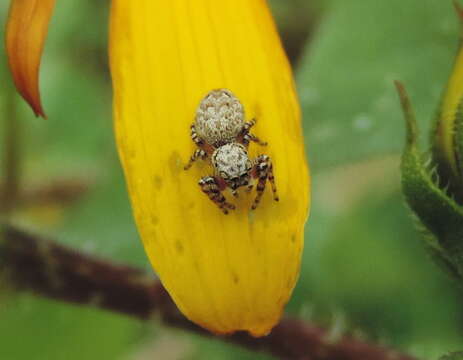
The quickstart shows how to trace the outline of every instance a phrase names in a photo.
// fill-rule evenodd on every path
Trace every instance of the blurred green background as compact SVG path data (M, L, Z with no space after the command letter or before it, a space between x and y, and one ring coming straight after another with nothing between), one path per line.
M423 359L436 359L445 352L463 349L463 293L431 261L422 247L420 235L400 193L399 160L404 134L402 118L392 81L398 78L407 84L424 134L428 129L450 70L458 42L458 22L450 0L270 0L271 6L295 71L304 118L304 130L313 180L312 214L306 228L306 242L300 279L287 312L330 328L333 336L348 333L405 350ZM58 2L43 60L41 89L49 120L36 119L17 95L12 96L2 47L0 74L0 136L4 135L4 120L17 113L21 154L21 188L25 198L13 219L18 223L40 234L46 234L76 248L117 261L143 267L151 271L135 229L114 144L111 119L111 90L107 64L107 33L108 1L67 0ZM155 322L145 323L88 307L78 307L22 294L0 295L0 359L14 360L111 359L270 359L265 355L252 353L212 340L165 328ZM5 22L8 5L4 0L0 5L0 17ZM4 153L3 136L0 145L0 159Z

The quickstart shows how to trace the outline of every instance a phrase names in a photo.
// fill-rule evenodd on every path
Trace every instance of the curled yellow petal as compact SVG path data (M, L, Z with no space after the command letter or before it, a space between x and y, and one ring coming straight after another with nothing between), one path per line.
M48 30L48 26L53 10L55 4L55 0L12 0L10 7L6 33L6 45L10 69L14 79L15 84L19 92L32 108L36 116L46 117L41 102L39 88L39 68L44 44Z
M299 107L289 64L282 49L270 12L264 0L236 0L232 1L198 0L193 1L113 0L111 13L110 58L114 90L115 129L119 153L123 165L136 222L147 253L162 282L182 312L194 322L216 333L231 333L238 330L245 330L256 336L266 335L278 321L298 278L303 241L303 228L308 214L309 196L309 177L304 151ZM258 209L250 211L256 193L241 191L238 200L224 192L228 200L237 206L226 216L199 190L198 179L213 172L210 162L198 161L188 172L183 169L195 147L190 137L190 130L199 102L209 91L221 88L230 89L243 103L247 120L257 118L253 133L269 144L265 148L253 143L248 147L251 159L264 152L272 158L280 202L274 202L268 184Z

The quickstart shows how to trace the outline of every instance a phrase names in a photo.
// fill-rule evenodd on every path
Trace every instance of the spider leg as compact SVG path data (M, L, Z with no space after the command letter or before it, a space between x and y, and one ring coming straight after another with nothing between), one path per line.
M257 208L263 194L267 180L269 180L272 190L273 194L273 198L276 202L279 200L273 174L273 166L270 157L266 155L260 155L256 160L253 171L253 176L258 179L256 188L257 194L252 206L253 210Z
M221 191L224 190L224 187L220 185L216 177L211 176L207 176L200 179L199 183L198 183L202 190L209 198L212 201L221 209L224 214L228 214L228 211L235 209L234 205L227 202L224 196Z
M194 124L192 124L191 127L191 133L190 135L192 139L199 148L200 146L204 144L204 140L197 134L196 129Z
M207 159L208 155L206 151L201 148L197 149L196 149L192 156L190 158L189 162L184 166L184 170L188 170L197 159L200 158L204 160Z
M245 123L239 139L242 144L247 146L251 141L255 142L262 146L266 146L268 142L265 142L260 139L256 136L248 132L255 125L257 121L256 119L252 119L251 121Z
M250 141L256 142L258 144L262 146L266 146L268 143L264 141L263 141L256 136L250 133L246 133L243 138L243 143L244 141L245 145L249 144Z
M257 123L257 121L254 117L251 121L247 122L244 123L243 130L247 132Z
M185 170L188 170L197 159L200 158L203 160L207 159L207 158L213 151L213 150L210 145L209 147L206 143L197 133L195 128L195 124L191 125L191 137L193 141L199 148L200 149L196 149L192 156L191 156L189 161L184 167Z

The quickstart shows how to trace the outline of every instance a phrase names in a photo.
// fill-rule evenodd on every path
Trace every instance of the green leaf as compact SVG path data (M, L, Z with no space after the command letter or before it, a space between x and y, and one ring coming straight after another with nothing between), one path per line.
M347 200L357 179L348 180L349 176L337 170L330 171L331 182L338 186L330 186L332 192L323 194L327 176L315 176L314 181L314 204L312 215L306 230L306 248L303 261L303 271L289 308L298 316L304 316L317 323L321 320L328 323L327 327L332 328L337 313L343 314L346 319L347 332L361 329L371 339L378 337L393 347L409 351L418 359L435 360L450 349L460 349L461 337L458 332L458 316L461 306L455 284L430 261L422 245L422 235L417 232L409 218L398 183L394 182L394 189L388 189L380 182L375 180L362 187L362 195L358 194L355 203ZM350 203L349 207L343 211L327 203L334 198L343 204ZM370 175L372 171L365 167L362 174ZM396 176L390 171L386 177Z
M393 87L393 80L403 80L414 95L419 117L423 121L422 128L428 129L451 68L458 43L458 21L451 1L420 0L416 1L388 0L384 1L358 0L354 1L334 0L315 34L312 44L307 48L296 76L305 120L304 127L311 166L316 169L360 160L390 153L399 153L402 148L403 130L400 113Z

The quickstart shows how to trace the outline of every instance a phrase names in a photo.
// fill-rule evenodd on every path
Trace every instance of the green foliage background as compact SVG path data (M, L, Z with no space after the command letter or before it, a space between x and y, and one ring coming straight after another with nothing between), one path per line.
M452 64L458 41L458 23L450 0L331 0L272 0L271 4L285 43L293 60L304 117L304 129L313 179L313 197L312 214L306 228L306 243L300 280L287 310L292 314L324 324L332 329L333 335L350 332L406 350L424 359L436 359L444 353L463 349L463 294L428 258L400 192L399 175L399 156L404 143L404 126L392 80L399 79L406 83L417 111L421 129L428 129ZM65 208L59 204L36 203L23 206L15 217L23 226L93 254L150 269L134 226L113 140L111 117L111 92L106 49L108 6L106 2L90 0L59 1L51 26L42 68L42 91L49 121L36 120L26 106L16 98L20 125L24 133L22 186L27 190L61 179L73 179L88 184L88 192ZM27 360L96 359L268 359L218 342L163 328L154 321L149 324L87 307L78 307L24 295L0 296L0 359ZM0 125L5 112L8 86L0 86ZM0 83L10 82L5 66L0 66ZM7 3L1 2L0 13L2 20L6 19ZM303 55L296 58L304 39Z

